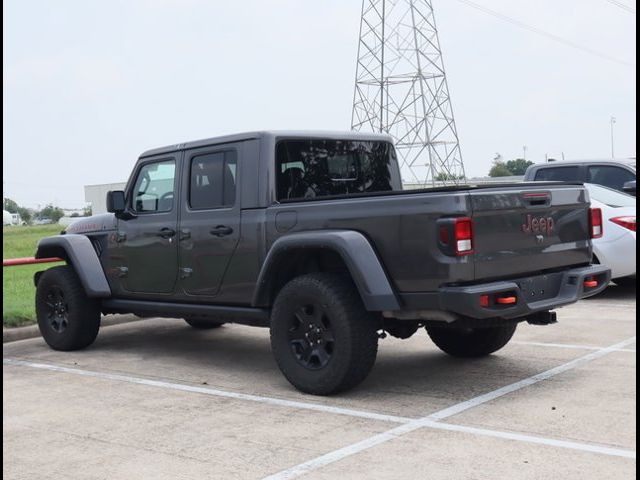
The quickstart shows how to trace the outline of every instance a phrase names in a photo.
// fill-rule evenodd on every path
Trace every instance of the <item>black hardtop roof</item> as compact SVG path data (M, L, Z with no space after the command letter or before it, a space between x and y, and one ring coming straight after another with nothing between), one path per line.
M241 133L203 139L156 148L145 151L139 157L143 158L168 153L189 149L204 147L214 145L237 142L255 139L270 139L274 141L281 138L309 138L363 141L394 141L390 135L377 133L346 131L310 131L283 130L279 131L258 131Z

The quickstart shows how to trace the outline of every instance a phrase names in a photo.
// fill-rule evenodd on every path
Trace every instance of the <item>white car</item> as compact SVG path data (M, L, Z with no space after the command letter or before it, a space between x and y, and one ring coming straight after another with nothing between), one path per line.
M613 281L618 284L635 283L636 267L636 198L609 188L594 184L585 184L590 196L592 207L602 209L603 236L593 240L594 261L606 265L611 268Z

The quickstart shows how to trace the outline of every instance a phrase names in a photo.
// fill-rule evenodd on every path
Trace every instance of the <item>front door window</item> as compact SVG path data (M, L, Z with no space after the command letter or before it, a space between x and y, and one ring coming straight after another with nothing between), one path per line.
M132 207L135 212L140 213L149 213L168 212L173 209L174 197L175 162L172 160L144 165L140 170L134 186L133 192Z

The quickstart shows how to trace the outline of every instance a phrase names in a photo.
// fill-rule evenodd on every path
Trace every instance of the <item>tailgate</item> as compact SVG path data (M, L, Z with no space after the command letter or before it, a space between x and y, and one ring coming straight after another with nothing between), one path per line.
M510 277L521 274L574 265L590 263L591 257L589 222L589 205L586 190L580 185L550 185L540 186L524 184L513 188L507 187L474 191L470 193L474 224L475 280Z

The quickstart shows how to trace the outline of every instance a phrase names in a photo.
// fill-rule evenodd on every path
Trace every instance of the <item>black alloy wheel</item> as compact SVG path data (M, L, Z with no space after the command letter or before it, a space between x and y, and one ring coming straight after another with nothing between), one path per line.
M305 303L294 312L289 330L289 344L298 363L307 369L316 370L325 367L331 360L333 354L335 338L330 321L321 305L314 303Z
M68 325L68 306L65 299L64 293L61 287L57 285L52 285L47 292L45 302L47 320L53 331L60 333L64 332Z

